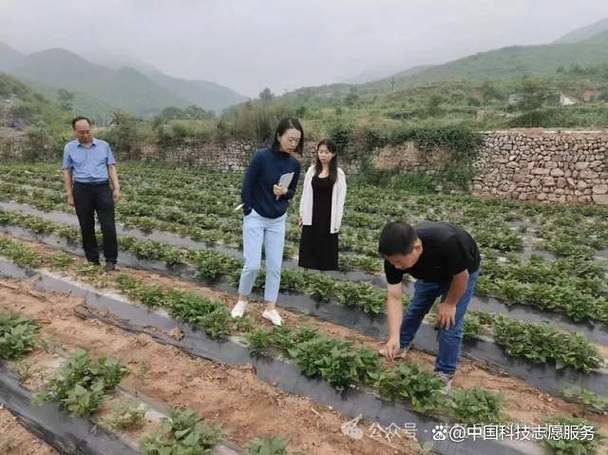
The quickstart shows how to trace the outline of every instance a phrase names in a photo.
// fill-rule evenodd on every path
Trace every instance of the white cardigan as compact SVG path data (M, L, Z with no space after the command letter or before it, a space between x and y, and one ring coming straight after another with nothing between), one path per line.
M345 175L342 169L338 168L337 180L333 186L332 190L331 213L330 233L338 233L341 225L347 188ZM299 212L302 220L302 224L308 226L312 225L313 201L313 195L312 180L315 174L315 166L313 165L308 170L305 176L300 204L300 208Z

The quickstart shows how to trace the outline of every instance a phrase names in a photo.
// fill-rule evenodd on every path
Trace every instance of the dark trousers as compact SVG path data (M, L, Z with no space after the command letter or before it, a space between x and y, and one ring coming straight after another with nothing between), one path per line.
M101 183L86 183L74 182L73 189L75 208L80 225L83 247L87 261L99 264L99 256L97 240L95 233L95 221L94 214L97 213L103 238L103 251L106 262L116 263L118 251L113 195L108 181Z

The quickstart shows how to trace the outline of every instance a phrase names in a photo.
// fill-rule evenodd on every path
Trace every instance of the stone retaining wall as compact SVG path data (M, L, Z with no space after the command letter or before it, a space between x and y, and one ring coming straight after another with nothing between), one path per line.
M554 131L538 129L519 129L484 133L482 145L475 163L476 176L473 182L473 192L478 195L529 201L596 204L608 205L608 131ZM229 140L222 143L193 143L161 147L156 144L142 144L136 155L142 158L156 159L183 165L207 167L227 171L244 170L259 144L238 140ZM385 169L398 169L403 171L420 170L435 174L451 157L447 150L420 151L410 142L398 146L373 149L375 166ZM7 136L0 131L0 156L4 159L24 159L25 135ZM304 172L307 166L315 160L316 143L306 142L304 154L300 159ZM352 175L357 169L340 162L347 174ZM120 150L116 150L116 154L120 160Z
M475 165L479 173L474 182L474 190L475 194L524 200L555 202L568 202L608 204L608 131L560 131L536 130L520 131L497 131L485 135L483 145Z

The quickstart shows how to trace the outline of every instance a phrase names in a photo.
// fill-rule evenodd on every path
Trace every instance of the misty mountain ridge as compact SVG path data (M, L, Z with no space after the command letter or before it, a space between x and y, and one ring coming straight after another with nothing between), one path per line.
M383 92L394 89L404 89L427 84L451 81L469 81L480 82L492 80L506 80L527 77L544 77L554 75L559 68L574 65L586 67L608 64L608 17L591 25L571 31L553 43L541 45L518 45L477 53L441 64L424 66L416 66L380 79L360 84L329 84L322 86L301 88L285 95L296 96L303 94L324 97L333 95L340 96L359 89L368 92Z
M38 87L43 87L46 93L62 88L81 96L99 100L101 104L143 116L151 116L170 106L182 107L195 104L205 109L219 113L225 108L249 99L226 87L206 81L192 81L171 77L157 71L150 65L146 74L141 70L141 66L137 60L132 61L140 68L128 66L107 67L90 61L73 52L58 48L50 49L26 55L22 54L5 44L0 44L0 69Z

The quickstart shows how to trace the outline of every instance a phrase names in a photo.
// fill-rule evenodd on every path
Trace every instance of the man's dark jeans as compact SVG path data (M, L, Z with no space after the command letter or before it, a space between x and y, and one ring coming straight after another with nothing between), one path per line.
M99 263L98 245L95 233L95 221L94 214L97 213L103 238L103 251L106 262L116 263L118 251L113 195L108 181L99 183L88 183L74 182L73 189L75 208L80 225L83 247L87 260L94 263Z
M455 371L459 362L465 313L472 298L479 275L479 270L470 274L466 290L456 305L455 324L448 329L440 328L438 333L439 347L434 370L452 375ZM430 310L436 299L440 297L445 301L450 285L450 280L444 283L421 280L417 280L415 284L415 293L404 314L400 332L400 343L402 348L409 346L421 324L424 317Z

